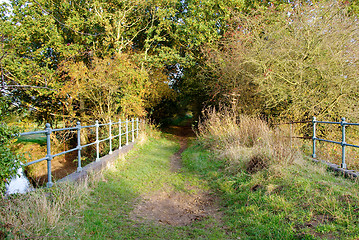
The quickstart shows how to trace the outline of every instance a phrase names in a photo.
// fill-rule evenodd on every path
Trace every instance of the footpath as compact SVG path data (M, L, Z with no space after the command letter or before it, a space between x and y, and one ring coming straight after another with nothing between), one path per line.
M218 208L216 197L211 191L206 181L183 168L181 162L181 153L187 149L188 139L194 136L190 127L172 127L161 137L157 139L151 139L141 146L137 146L123 159L117 162L104 174L103 179L99 182L86 202L86 206L83 217L76 226L72 226L68 231L83 239L226 239L226 233L221 224L221 215Z

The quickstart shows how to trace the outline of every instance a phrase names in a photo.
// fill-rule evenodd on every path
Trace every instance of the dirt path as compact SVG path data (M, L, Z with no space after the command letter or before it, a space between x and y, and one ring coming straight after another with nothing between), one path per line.
M218 208L215 203L215 197L209 192L204 191L195 186L189 184L185 186L185 191L177 191L170 187L169 186L159 191L143 196L141 201L134 208L131 218L137 221L144 221L148 220L163 224L174 226L184 226L189 225L193 222L211 216L219 220L220 218ZM169 130L179 139L180 145L180 150L171 156L171 171L175 173L179 173L181 169L181 154L187 147L188 137L195 135L190 127L173 127Z
M172 127L173 131L173 134L175 134L179 140L180 146L180 147L179 151L174 154L171 158L171 171L175 172L179 171L182 166L181 161L181 154L187 149L188 143L188 137L193 136L194 136L194 133L190 127Z

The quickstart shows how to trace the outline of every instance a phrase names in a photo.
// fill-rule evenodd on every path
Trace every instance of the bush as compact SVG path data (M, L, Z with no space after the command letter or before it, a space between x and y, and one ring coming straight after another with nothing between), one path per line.
M8 179L9 179L16 174L17 170L20 166L19 156L11 152L10 147L11 142L12 144L14 137L15 132L16 134L16 129L10 127L4 123L1 123L0 126L0 191L4 193L5 187L5 185Z
M357 66L359 49L359 23L356 16L352 16L348 5L338 1L309 1L308 4L291 1L292 5L287 9L279 11L275 8L271 8L265 11L252 11L248 14L235 14L233 21L233 27L227 31L226 35L217 47L203 49L207 60L203 75L212 77L204 79L211 98L217 102L234 103L239 113L254 114L260 114L273 119L289 119L295 121L307 120L313 116L323 119L336 120L339 116L344 116L358 122L358 116L357 99L359 71Z

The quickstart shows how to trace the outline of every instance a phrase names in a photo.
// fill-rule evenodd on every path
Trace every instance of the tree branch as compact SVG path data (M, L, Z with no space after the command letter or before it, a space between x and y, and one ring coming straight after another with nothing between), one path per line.
M6 85L4 86L0 86L0 88L4 89L13 88L32 88L45 89L52 90L57 92L58 90L46 87L37 86L29 85Z

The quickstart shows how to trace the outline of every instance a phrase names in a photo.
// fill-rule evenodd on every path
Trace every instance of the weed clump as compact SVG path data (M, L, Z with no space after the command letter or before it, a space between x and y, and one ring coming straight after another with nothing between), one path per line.
M222 108L218 111L214 108L209 108L203 112L203 117L199 124L197 134L199 140L201 144L217 153L219 157L227 160L228 170L232 172L236 172L244 170L251 174L257 173L262 170L274 170L282 168L293 162L294 158L299 156L298 151L293 149L288 140L284 138L285 133L276 131L270 128L266 122L260 118L246 115L238 115L226 108Z

